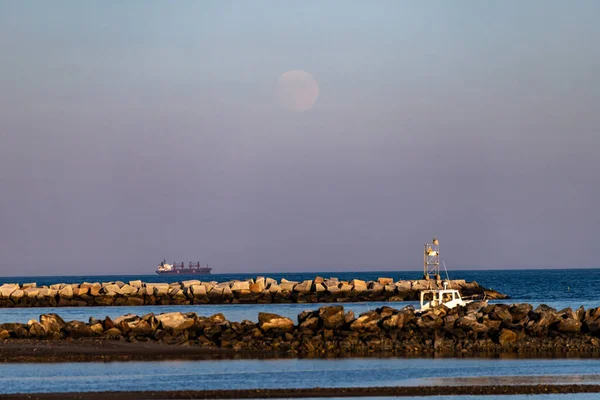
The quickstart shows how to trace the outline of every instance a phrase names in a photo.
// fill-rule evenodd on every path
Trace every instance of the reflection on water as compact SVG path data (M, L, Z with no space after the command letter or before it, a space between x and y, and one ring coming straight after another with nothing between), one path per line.
M446 385L450 384L469 385L504 382L517 383L514 376L527 377L527 383L578 383L591 384L600 382L600 359L545 359L523 360L495 359L367 359L300 360L296 359L276 360L165 361L161 362L32 364L0 364L0 393L65 392L73 391L140 390L197 390L220 389L289 388L338 387L408 386L413 385Z

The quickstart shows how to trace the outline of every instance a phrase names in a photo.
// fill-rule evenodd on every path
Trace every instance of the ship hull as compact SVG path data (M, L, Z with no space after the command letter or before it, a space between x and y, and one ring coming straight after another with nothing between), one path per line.
M176 269L178 270L164 271L156 271L157 274L162 275L211 275L210 271L195 270L187 269Z

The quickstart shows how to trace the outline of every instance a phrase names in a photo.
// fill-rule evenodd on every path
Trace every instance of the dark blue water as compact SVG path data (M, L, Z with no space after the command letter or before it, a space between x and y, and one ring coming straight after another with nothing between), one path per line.
M587 359L583 360L574 359L552 360L452 359L397 359L357 358L353 359L314 360L240 360L103 363L25 364L0 364L0 393L10 393L141 390L186 390L278 388L347 387L442 385L465 385L460 379L469 379L469 385L559 383L599 384L600 380L600 360Z
M600 269L564 269L560 270L487 270L469 271L454 270L450 271L450 279L464 279L468 281L475 281L488 288L492 288L508 295L513 298L530 302L561 301L589 302L599 300L598 291L600 284ZM253 278L258 274L224 274L185 276L152 274L148 275L65 276L19 277L0 277L0 284L17 282L21 283L36 282L40 285L47 285L57 283L104 282L119 280L126 282L132 280L140 279L145 282L174 282L189 279L223 282L229 280ZM374 271L370 272L350 272L346 273L334 272L304 273L276 273L260 274L279 280L283 278L295 281L301 281L313 278L318 275L324 277L337 277L343 280L359 279L368 280L374 280L380 277L390 277L396 280L415 280L421 278L423 272L413 271L394 272L386 271Z

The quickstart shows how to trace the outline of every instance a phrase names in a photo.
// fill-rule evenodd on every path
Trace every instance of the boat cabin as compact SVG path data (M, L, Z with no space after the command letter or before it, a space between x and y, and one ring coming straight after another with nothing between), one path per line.
M440 306L442 304L449 308L453 308L457 306L463 306L471 302L471 300L463 300L459 291L455 289L448 289L448 282L444 282L444 288L440 289L422 290L420 293L420 311L425 311Z

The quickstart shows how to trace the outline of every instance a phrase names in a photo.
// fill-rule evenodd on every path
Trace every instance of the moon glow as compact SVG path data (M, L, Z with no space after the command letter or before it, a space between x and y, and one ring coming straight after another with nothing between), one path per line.
M319 87L312 75L305 71L301 70L293 70L283 73L279 78L276 91L279 102L285 108L297 112L302 112L310 110L315 104L319 94Z

